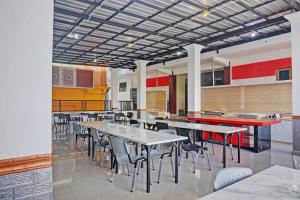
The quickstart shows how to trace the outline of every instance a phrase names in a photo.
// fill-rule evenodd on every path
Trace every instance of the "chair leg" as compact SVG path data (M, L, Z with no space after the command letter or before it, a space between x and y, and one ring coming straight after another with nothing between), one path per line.
M211 166L210 159L208 151L205 151L208 163L209 171L211 171Z
M159 171L158 175L158 179L157 183L160 183L160 179L161 173L162 168L163 158L160 159Z
M129 175L130 177L130 174L129 165L127 164L128 177Z
M171 164L172 172L173 177L175 177L174 168L173 160L172 156L170 156L170 160Z
M193 172L194 174L196 170L196 166L198 162L199 152L194 152L194 167ZM192 155L193 155L193 154L192 153Z
M137 166L139 170L140 163L136 163L138 164L134 166L134 170L132 180L131 192L135 191L134 190L135 184L135 180L137 172Z
M229 145L230 147L232 160L234 160L234 158L233 147L231 143Z
M154 163L154 159L152 158L151 157L152 167L153 172L155 170Z

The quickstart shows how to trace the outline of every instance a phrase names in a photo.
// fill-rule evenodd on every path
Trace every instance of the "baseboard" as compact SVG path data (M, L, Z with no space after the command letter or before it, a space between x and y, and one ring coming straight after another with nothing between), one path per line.
M23 172L33 170L50 167L52 166L52 155L50 154L42 154L38 155L28 156L23 157L0 160L0 176L10 174Z

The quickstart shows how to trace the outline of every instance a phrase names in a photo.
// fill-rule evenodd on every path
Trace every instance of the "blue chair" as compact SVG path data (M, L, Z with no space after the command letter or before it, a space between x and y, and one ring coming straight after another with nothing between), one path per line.
M91 131L92 141L92 160L95 161L95 154L98 148L99 152L102 146L103 149L104 147L104 153L105 151L105 150L109 148L109 141L104 139L104 134L96 130L95 128L91 128L90 131Z
M254 174L250 168L236 167L229 167L231 168L226 168L222 169L218 172L216 176L213 184L214 190L215 191L219 190L228 186L244 179Z
M126 143L125 140L119 137L111 136L109 136L109 139L112 150L111 152L113 155L114 159L113 164L111 168L111 176L110 180L112 183L113 179L113 172L116 165L126 165L129 172L129 166L130 164L134 165L133 177L132 178L131 192L134 192L135 180L137 173L137 168L139 168L142 162L146 160L146 158L142 156L130 154Z
M81 142L81 154L83 151L85 140L89 135L86 133L85 132L82 128L78 123L73 123L73 127L75 136L75 142L76 146L77 144L78 137L80 137L82 141Z
M158 179L157 183L161 182L160 181L161 174L162 170L163 159L169 157L170 159L171 164L172 172L173 177L175 177L173 161L172 155L174 146L173 145L172 143L166 143L161 145L166 149L170 149L170 151L165 153L162 153L160 157L160 164L159 168ZM175 131L170 129L162 129L164 130L159 130L159 132L164 133L175 135Z
M163 152L156 150L156 146L151 147L150 151L150 155L149 156L152 162L152 167L154 171L154 158L159 158L160 160L159 170L157 183L161 182L160 181L161 173L162 169L163 159L169 157L171 162L171 165L173 176L175 176L174 173L174 167L172 157L173 148L173 144L171 143L164 143L166 144L161 144L161 148L162 147L166 149L170 149L169 150L168 152ZM169 129L165 129L158 131L162 133L173 134L174 136L175 132L173 130ZM147 153L145 150L141 152L144 157L147 157Z

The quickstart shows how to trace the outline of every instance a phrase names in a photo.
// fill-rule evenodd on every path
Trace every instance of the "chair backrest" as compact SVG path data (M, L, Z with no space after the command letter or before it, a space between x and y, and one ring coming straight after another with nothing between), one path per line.
M130 125L134 124L138 124L140 123L136 120L130 119L129 123L130 121Z
M251 169L250 168L236 167L231 167L229 168L225 168L220 170L217 174L213 184L214 190L215 191L219 190L232 184L242 180L252 175L253 173Z
M96 113L89 113L88 115L88 119L87 117L88 121L91 121L92 119L96 121L98 116L98 114Z
M156 122L156 127L157 125L158 130L166 129L170 129L169 128L167 123L160 122Z
M126 117L130 119L133 117L133 112L127 112L127 113Z
M82 134L81 133L81 126L79 124L75 123L73 123L74 133L78 135Z
M164 120L164 118L162 117L156 117L153 119L158 120Z
M90 128L90 133L94 140L97 140L98 138L97 130L94 128Z
M161 129L163 130L159 130L159 132L163 133L172 134L170 135L175 135L175 131L171 129ZM172 146L174 145L171 143L164 143L161 145L167 148L168 148Z
M139 128L139 124L130 124L131 127Z
M113 151L113 154L117 157L119 157L124 156L129 154L126 142L125 141L123 138L113 136L109 136L109 139L111 147Z
M183 141L183 144L187 144L192 143L191 140L189 130L184 128L176 128L177 135L182 136L184 136L188 138L188 139Z

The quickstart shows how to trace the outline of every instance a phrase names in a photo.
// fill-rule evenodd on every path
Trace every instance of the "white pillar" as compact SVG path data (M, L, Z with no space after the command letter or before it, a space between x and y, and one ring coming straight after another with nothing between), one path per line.
M111 94L112 100L111 104L112 103L111 107L113 111L115 111L119 110L118 93L119 95L119 83L118 79L119 75L119 71L120 70L116 69L111 68Z
M137 117L141 119L145 119L146 117L146 66L149 61L141 60L136 60L135 63L137 67L137 107Z
M204 46L196 44L190 44L190 45L183 47L187 50L188 54L188 111L187 109L188 116L199 116L201 113L201 69L200 56L200 52Z
M300 66L300 12L296 12L285 16L286 20L287 18L291 24L291 46L292 68L292 105L293 125L293 151L300 154L300 100Z

